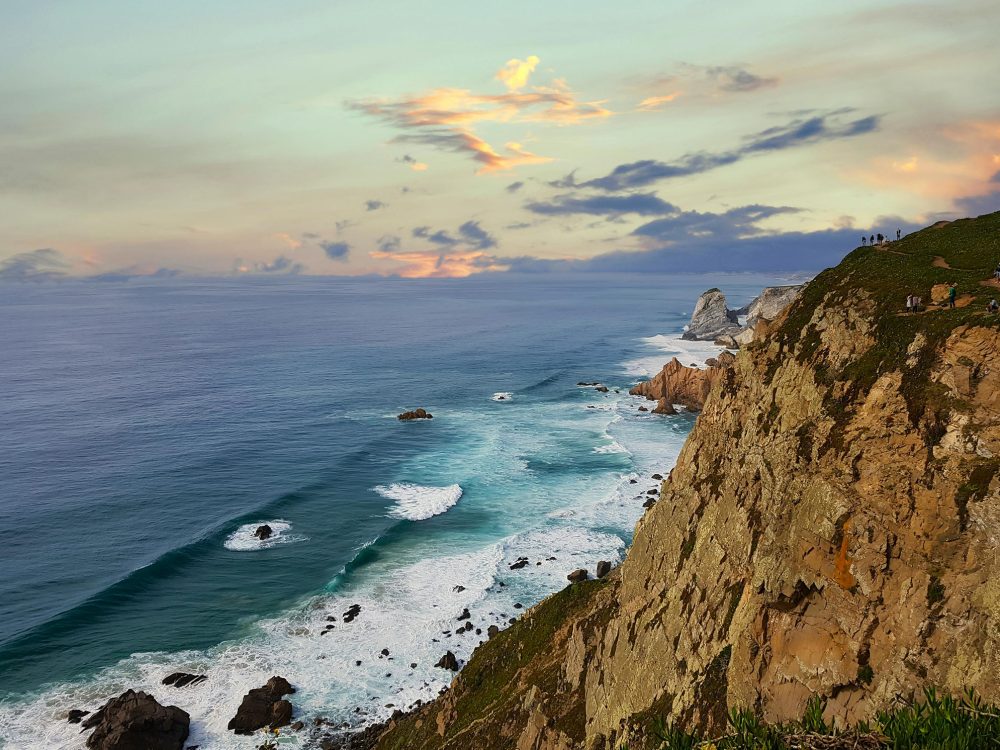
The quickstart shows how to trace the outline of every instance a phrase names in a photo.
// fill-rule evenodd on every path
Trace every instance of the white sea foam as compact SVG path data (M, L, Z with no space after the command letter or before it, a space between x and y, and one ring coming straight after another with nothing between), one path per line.
M651 377L658 373L674 356L685 366L705 367L705 359L718 356L725 348L708 341L690 341L682 339L680 335L657 335L640 339L654 352L624 363L625 371L631 375Z
M242 525L225 540L224 545L227 549L235 551L252 551L270 548L278 545L296 542L304 540L308 537L290 533L292 524L282 519L266 521L260 521ZM265 524L271 527L272 532L271 536L263 540L257 538L254 533L258 527Z
M496 401L508 401L513 400L514 394L510 392L496 392L491 396L491 400Z
M441 487L431 487L408 483L394 483L386 486L380 485L372 489L385 498L396 501L396 505L389 513L394 517L415 521L427 519L445 512L455 505L462 496L464 490L457 484Z

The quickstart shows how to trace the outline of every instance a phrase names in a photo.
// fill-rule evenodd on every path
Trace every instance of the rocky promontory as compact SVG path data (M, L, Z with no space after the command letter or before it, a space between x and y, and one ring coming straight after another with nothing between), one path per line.
M693 411L700 411L713 385L719 378L723 370L733 365L735 357L731 352L723 351L718 357L707 360L705 368L689 367L684 365L676 358L671 359L656 376L635 386L628 393L642 397L659 402L653 413L669 414L674 412L673 404L679 404Z
M985 310L1000 249L1000 213L910 234L891 248L861 247L815 279L710 383L701 413L655 504L644 514L623 564L602 578L572 583L479 647L442 697L393 722L377 743L378 750L612 750L646 747L663 725L720 737L734 709L770 722L796 721L813 705L825 725L854 726L932 687L951 696L972 688L985 702L1000 702L1000 405L1000 316ZM952 281L972 300L963 307L906 312L903 301L912 293L930 299L932 286Z

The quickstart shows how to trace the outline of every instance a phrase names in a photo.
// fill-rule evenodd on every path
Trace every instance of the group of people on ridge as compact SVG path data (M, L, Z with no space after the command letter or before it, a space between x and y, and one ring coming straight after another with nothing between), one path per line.
M862 235L862 246L866 246L869 245L873 247L877 245L882 246L890 242L890 238L880 233L873 234L869 237ZM896 241L900 240L901 236L901 229L896 229Z

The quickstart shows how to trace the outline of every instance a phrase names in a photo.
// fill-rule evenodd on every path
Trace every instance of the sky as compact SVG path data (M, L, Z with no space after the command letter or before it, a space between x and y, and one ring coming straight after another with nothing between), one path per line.
M994 0L935 2L682 1L508 0L502 3L359 0L174 0L162 4L126 0L4 0L0 5L0 281L45 280L76 276L115 280L141 276L395 275L413 278L511 272L815 270L834 263L865 236L1000 209L1000 4Z

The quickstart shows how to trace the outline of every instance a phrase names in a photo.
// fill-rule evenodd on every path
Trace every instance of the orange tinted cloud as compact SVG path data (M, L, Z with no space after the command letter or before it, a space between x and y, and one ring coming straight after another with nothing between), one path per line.
M958 197L984 195L996 190L996 183L990 181L1000 170L1000 121L974 121L946 126L930 136L923 133L902 151L893 155L875 158L869 166L853 175L874 186L902 190L937 199L949 200Z
M671 102L681 95L680 90L666 95L647 97L640 102L637 108L644 111L654 111L660 109L663 105Z
M369 255L375 260L389 260L404 264L393 274L406 278L463 278L473 274L488 271L505 271L509 267L502 264L496 257L481 251L464 251L460 250L443 253L433 251L392 253L373 250Z
M557 79L547 85L534 86L522 91L538 60L533 56L524 61L512 60L496 75L509 88L506 93L494 94L475 93L467 89L439 87L420 95L395 99L382 98L348 102L348 106L378 119L402 131L393 141L424 144L443 150L467 154L482 165L478 173L510 169L517 166L542 163L552 159L525 151L515 140L505 145L507 154L502 154L474 131L480 123L535 123L570 126L606 118L615 114L601 101L581 101L563 80Z
M504 67L499 70L495 77L503 83L509 91L517 91L525 86L531 74L535 69L540 61L537 56L531 55L526 60L512 59L507 62Z

